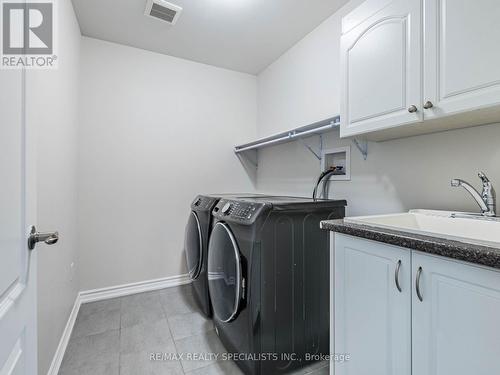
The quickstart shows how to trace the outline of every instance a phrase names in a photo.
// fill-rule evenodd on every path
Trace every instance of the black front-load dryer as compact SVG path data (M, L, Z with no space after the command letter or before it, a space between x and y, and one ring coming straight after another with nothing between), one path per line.
M318 359L323 354L329 354L329 245L328 232L320 230L320 220L344 218L346 201L322 200L316 201L306 198L268 196L234 200L221 198L213 210L213 223L208 252L208 281L217 332L226 349L244 373L266 375L287 373Z
M195 198L191 205L191 211L186 225L184 247L186 262L189 275L192 281L193 295L200 309L208 318L212 316L206 272L208 244L212 221L211 212L220 198L213 196L204 196L200 195Z
M254 194L240 193L234 193L232 194L221 194L199 195L195 198L191 205L191 211L189 215L185 230L185 235L184 248L187 267L189 275L192 281L193 295L200 309L207 317L211 317L212 313L211 304L209 294L207 276L207 261L208 245L212 223L212 211L216 204L221 198L254 197L259 195Z

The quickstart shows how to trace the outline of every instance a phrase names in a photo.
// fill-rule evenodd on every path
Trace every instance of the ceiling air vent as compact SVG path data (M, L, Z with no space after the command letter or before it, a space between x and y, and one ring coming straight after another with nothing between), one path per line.
M178 6L168 2L161 0L148 0L146 6L145 15L155 18L173 25L176 23L180 15L182 8Z

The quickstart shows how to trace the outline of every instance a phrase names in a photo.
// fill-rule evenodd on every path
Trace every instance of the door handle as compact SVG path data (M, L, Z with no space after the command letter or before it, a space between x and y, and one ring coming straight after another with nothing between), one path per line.
M58 242L59 238L59 234L56 230L56 232L37 232L35 226L31 226L30 234L28 238L28 248L29 250L33 250L38 242L43 242L48 245L52 245Z
M417 271L416 278L416 291L418 299L419 299L422 303L423 299L420 288L420 283L421 275L423 270L422 267L419 267Z
M402 292L402 289L400 285L399 279L399 275L402 262L403 261L399 260L398 261L395 271L395 283L397 288L399 292Z

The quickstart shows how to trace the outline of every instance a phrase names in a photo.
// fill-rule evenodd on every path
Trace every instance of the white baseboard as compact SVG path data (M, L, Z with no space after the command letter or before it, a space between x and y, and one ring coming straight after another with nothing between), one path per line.
M156 290L188 284L191 282L188 274L185 274L176 276L157 279L121 285L110 287L84 291L79 292L81 303L85 303L98 301L108 299Z
M133 283L98 289L84 291L80 291L76 298L71 312L57 348L47 375L57 375L61 366L63 358L73 330L80 307L82 304L145 292L183 285L191 283L191 280L188 274L184 274L176 276L157 279Z
M71 312L64 330L55 353L50 367L48 371L47 375L58 375L59 370L62 363L65 352L70 339L71 334L76 321L77 316L81 305L79 293L76 298Z

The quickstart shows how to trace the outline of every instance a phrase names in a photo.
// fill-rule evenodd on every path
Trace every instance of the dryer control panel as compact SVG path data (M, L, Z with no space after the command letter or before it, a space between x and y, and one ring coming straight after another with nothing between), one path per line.
M214 204L217 200L217 198L208 196L206 196L198 195L194 200L191 205L191 208L198 211L203 210L211 210Z
M229 200L221 199L215 207L212 213L214 217L225 220L230 221L238 222L244 224L249 224L253 223L260 212L265 205L258 203L234 200Z

